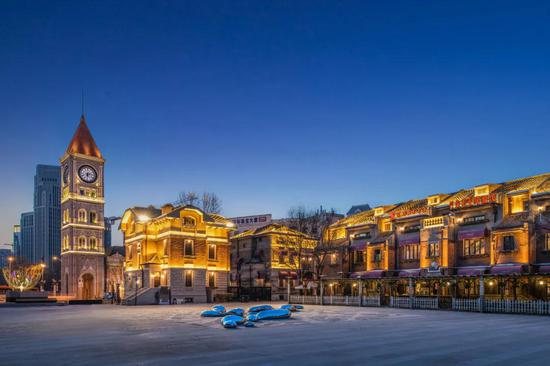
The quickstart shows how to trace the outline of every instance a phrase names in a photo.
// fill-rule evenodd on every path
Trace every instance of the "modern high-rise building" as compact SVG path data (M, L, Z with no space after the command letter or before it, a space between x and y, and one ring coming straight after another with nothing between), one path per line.
M49 273L59 279L57 264L53 260L59 258L61 251L61 240L60 236L61 228L61 170L59 166L43 165L37 165L34 181L34 241L33 254L34 262L44 262L50 270Z
M20 253L17 255L29 263L34 263L33 251L34 243L34 212L28 212L21 214L20 225Z
M13 252L15 256L21 256L21 229L20 224L17 224L13 226Z
M103 296L105 279L104 221L104 159L87 126L84 115L82 116L78 127L68 147L60 161L62 168L62 223L61 230L62 240L61 273L62 293L83 300L99 299Z
M116 224L116 220L117 221L121 219L120 217L113 216L111 217L107 217L104 219L105 223L104 242L105 252L108 253L112 245L112 226Z

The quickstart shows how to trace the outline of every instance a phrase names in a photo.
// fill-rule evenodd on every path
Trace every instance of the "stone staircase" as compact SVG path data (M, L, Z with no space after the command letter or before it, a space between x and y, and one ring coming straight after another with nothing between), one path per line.
M153 305L158 303L157 297L158 291L159 293L159 288L152 287L154 288L141 288L136 292L132 292L122 300L122 305Z

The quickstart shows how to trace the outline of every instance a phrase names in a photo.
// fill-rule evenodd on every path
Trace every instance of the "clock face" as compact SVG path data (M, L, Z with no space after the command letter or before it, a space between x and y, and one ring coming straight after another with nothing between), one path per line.
M63 170L63 182L65 185L68 184L69 178L69 167L66 165Z
M92 183L96 181L97 177L97 173L91 166L87 165L84 165L79 168L79 176L84 182L88 183Z

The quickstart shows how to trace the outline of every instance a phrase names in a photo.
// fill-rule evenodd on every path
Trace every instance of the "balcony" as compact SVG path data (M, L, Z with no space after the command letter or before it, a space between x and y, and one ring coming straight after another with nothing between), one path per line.
M423 228L431 228L444 226L448 223L445 216L436 216L438 217L434 217L428 218L423 220Z

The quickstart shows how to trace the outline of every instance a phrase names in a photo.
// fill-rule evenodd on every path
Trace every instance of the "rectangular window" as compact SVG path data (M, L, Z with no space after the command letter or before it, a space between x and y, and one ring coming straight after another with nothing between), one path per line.
M193 256L194 254L194 244L193 240L189 239L185 239L184 244L184 256Z
M383 227L384 231L386 232L391 231L392 227L392 225L389 221L388 223L385 223Z
M478 239L467 239L463 240L463 256L467 256L484 255L486 252L486 248L484 239L480 238L476 238Z
M406 260L415 260L419 259L419 245L417 244L410 244L402 247L403 259Z
M191 271L185 271L185 279L184 277L185 283L185 287L193 287L193 272Z
M280 251L278 256L279 258L279 262L280 264L284 264L285 262L285 253L284 251Z
M332 253L330 256L330 263L331 265L335 265L338 264L338 257L336 253Z
M472 224L485 222L487 221L485 215L478 215L476 216L472 216L464 218L463 223L464 224Z
M209 244L208 249L208 259L211 260L216 260L217 258L216 254L217 250L217 246L214 244Z
M211 289L212 288L216 287L215 278L215 272L209 272L208 279L208 285Z
M355 263L358 264L364 263L364 252L362 251L355 251Z
M381 249L375 249L373 252L373 262L377 263L382 261L382 253Z
M511 251L515 250L516 247L515 242L515 238L513 235L503 236L503 251Z
M550 251L550 233L546 233L548 234L545 234L545 249L546 251Z
M428 245L428 257L432 258L433 257L439 257L440 255L440 242L438 241L434 242L430 242Z

